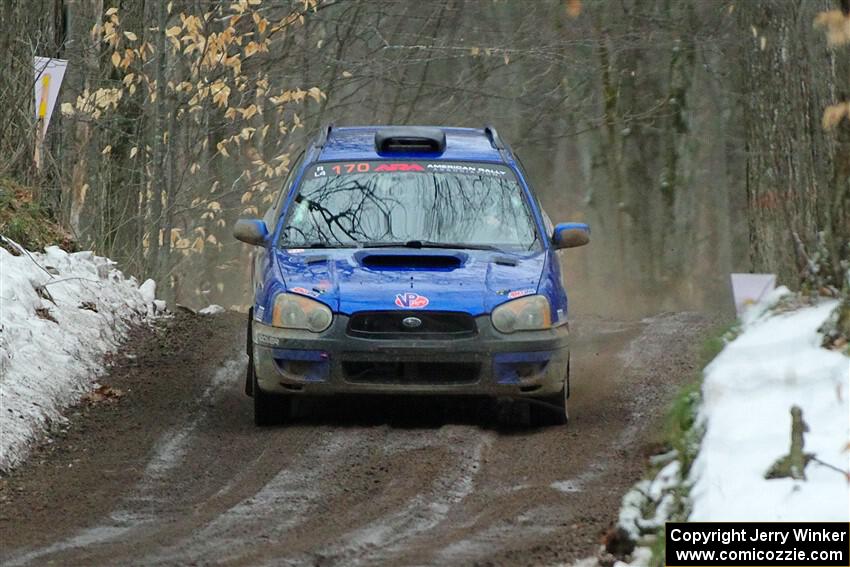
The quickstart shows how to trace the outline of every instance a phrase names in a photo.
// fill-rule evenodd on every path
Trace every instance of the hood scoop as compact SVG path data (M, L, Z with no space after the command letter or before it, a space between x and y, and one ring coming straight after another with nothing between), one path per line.
M304 263L309 265L311 264L322 263L326 262L331 258L325 254L319 254L317 255L304 256Z
M377 254L372 253L362 255L358 259L362 266L375 270L421 269L440 270L452 270L461 267L463 259L454 255L434 254Z
M519 265L518 260L514 258L506 256L498 256L493 258L492 262L498 265L504 266L515 267Z

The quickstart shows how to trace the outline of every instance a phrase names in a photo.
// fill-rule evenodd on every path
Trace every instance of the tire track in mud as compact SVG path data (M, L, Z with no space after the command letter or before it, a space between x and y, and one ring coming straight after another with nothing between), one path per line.
M218 561L227 561L242 557L253 544L253 539L259 535L264 539L280 538L293 527L304 521L306 514L322 495L318 486L326 472L312 465L315 458L333 459L360 440L357 434L344 436L339 434L326 433L302 455L302 462L281 470L257 492L228 508L175 544L146 557L141 563L184 563L198 556L216 557Z
M203 413L198 413L186 424L164 433L154 447L152 455L146 465L141 479L125 498L121 507L111 512L105 522L83 530L71 537L40 549L32 550L21 556L3 561L9 567L31 563L41 558L75 548L87 547L133 536L132 532L143 529L149 524L158 520L152 505L164 501L159 494L163 492L162 486L169 482L169 473L178 466L188 450L194 433L203 417ZM245 356L226 361L215 373L209 385L200 396L199 403L203 405L212 404L226 388L232 387L237 377L245 372L247 361Z
M428 439L419 431L414 438L430 447L438 447L448 443L451 447L452 465L436 477L427 489L414 495L404 507L345 534L340 541L329 545L320 555L321 561L348 565L373 564L384 562L410 544L413 539L430 530L445 520L452 508L463 501L474 489L475 478L480 468L482 451L493 443L492 434L477 432L473 427L453 428L444 427L440 430L436 439ZM402 448L408 452L412 448Z
M284 428L256 429L251 422L251 403L242 393L241 317L205 320L196 348L215 348L217 355L186 374L178 368L160 376L156 356L131 374L148 388L130 395L131 404L114 417L95 407L94 411L105 427L74 439L74 451L54 452L0 482L2 564L143 565L221 564L244 565L472 564L551 564L586 557L616 513L620 497L642 470L647 431L678 384L692 374L695 362L691 347L708 323L695 314L669 314L637 322L579 320L575 326L570 427L535 430L498 424L470 413L466 405L454 408L433 400L320 400L302 417ZM128 428L119 440L108 436L120 417L146 429L137 448ZM97 472L123 463L123 473L105 477ZM73 500L86 490L96 491L97 498ZM162 400L162 396L186 396L183 403ZM44 511L28 517L27 507Z
M306 449L292 466L284 468L256 492L221 513L174 544L144 558L139 564L186 563L198 557L215 557L217 561L253 564L260 562L268 550L257 556L254 543L257 538L276 548L275 563L313 564L318 561L351 565L364 562L373 563L384 554L380 548L398 543L432 527L444 518L451 505L462 500L472 489L472 479L479 466L481 451L490 436L470 435L472 428L457 428L443 427L436 436L427 431L403 432L401 437L393 435L391 442L378 451L373 461L396 457L407 458L407 453L425 450L442 450L447 443L452 445L452 458L442 460L446 469L437 474L428 491L416 495L397 511L376 510L376 519L352 531L346 531L348 522L337 521L340 530L335 540L333 528L328 529L320 536L325 540L320 553L310 552L290 555L301 536L297 534L288 537L293 529L309 522L310 514L324 518L320 500L331 501L324 508L338 509L332 502L344 489L344 482L338 482L340 472L358 467L368 469L374 465L363 450L371 451L389 431L384 427L376 427L369 431L325 432ZM363 499L357 507L342 507L355 513L350 522L369 516L368 501ZM316 533L314 526L307 525L302 531Z

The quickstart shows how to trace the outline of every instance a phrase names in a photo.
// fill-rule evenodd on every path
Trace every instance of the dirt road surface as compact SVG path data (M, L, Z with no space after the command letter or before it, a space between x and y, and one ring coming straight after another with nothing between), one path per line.
M351 398L302 404L295 424L261 430L252 425L252 405L241 391L245 367L243 317L230 314L204 318L181 314L154 329L139 329L101 382L124 392L120 398L78 406L25 465L0 481L0 565L540 565L566 563L593 554L602 534L614 521L622 494L640 476L663 409L679 385L695 375L697 346L709 323L701 315L680 312L629 323L590 318L573 322L571 422L567 427L532 429L522 426L522 407L429 399Z

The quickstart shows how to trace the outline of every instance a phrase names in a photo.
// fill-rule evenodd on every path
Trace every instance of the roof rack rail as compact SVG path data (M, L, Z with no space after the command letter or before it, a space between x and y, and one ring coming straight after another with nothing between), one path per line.
M495 128L491 125L484 125L484 130L485 134L490 141L492 146L496 149L501 150L507 149Z
M375 133L375 147L379 153L444 153L446 146L446 134L441 128L416 126L388 126L379 128Z
M323 125L319 133L319 136L314 145L315 148L320 149L324 146L334 126L333 123L328 123Z

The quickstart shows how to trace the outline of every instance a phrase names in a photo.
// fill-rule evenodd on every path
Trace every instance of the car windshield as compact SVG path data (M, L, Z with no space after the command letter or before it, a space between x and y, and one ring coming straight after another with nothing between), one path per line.
M529 250L539 245L535 226L521 188L509 167L493 164L448 162L383 162L373 162L316 164L306 171L298 193L286 217L280 243L285 247L355 247L384 246L493 248L503 250Z

